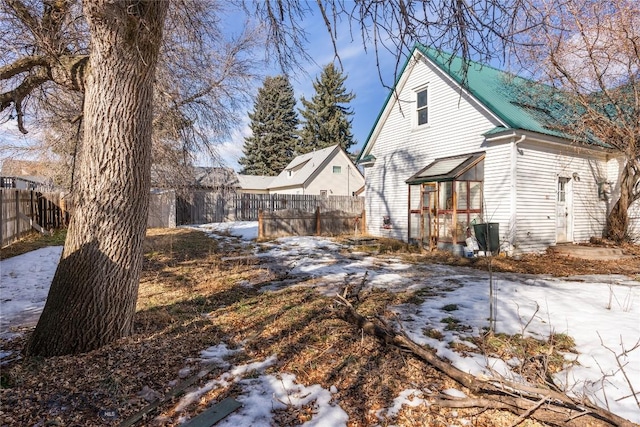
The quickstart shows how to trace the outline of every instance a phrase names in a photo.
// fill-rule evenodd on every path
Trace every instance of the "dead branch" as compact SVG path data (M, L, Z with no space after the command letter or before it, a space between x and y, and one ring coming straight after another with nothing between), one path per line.
M447 401L437 401L440 406L463 408L475 407L505 409L517 415L530 418L556 426L569 426L576 425L573 420L582 416L589 416L590 425L603 426L633 427L633 423L588 402L579 402L562 393L553 390L520 384L504 380L482 380L460 370L441 359L432 352L418 345L402 332L394 331L390 326L379 324L359 314L351 303L340 295L336 295L336 300L343 309L337 315L344 320L355 325L364 332L375 337L387 345L392 345L412 354L435 368L468 389L475 394L483 397L479 399L467 399Z
M625 380L628 386L631 393L630 395L635 399L636 404L640 409L640 401L638 397L639 392L634 389L633 384L629 378L626 370L625 369L627 363L623 363L621 359L622 357L626 357L629 353L639 348L640 348L640 339L633 345L631 349L625 349L624 344L621 336L620 339L620 346L623 352L619 354L612 349L605 345L603 340L598 331L597 333L602 347L609 351L615 357L617 365Z

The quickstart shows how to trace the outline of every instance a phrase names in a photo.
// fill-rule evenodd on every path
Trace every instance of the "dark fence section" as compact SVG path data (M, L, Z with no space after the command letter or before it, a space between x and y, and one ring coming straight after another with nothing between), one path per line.
M29 232L33 229L42 232L61 227L68 223L68 214L64 209L64 202L59 193L43 193L30 190L18 190L2 188L0 192L0 238L2 247L7 246Z
M190 193L177 196L176 211L176 224L199 224L229 221L258 221L259 211L270 212L285 210L294 210L314 213L317 208L326 211L363 212L364 202L362 197L340 196L298 195L264 194L252 194L228 192L195 191Z

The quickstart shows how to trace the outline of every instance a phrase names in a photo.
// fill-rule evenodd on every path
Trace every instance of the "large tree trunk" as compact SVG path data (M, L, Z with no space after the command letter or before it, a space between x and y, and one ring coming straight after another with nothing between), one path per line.
M152 103L155 68L162 37L162 28L168 2L162 1L131 1L85 0L84 8L91 34L91 50L85 83L84 138L80 154L77 184L74 196L74 209L62 257L54 277L45 307L27 349L28 354L47 356L85 352L95 349L131 333L142 264L142 247L146 227L150 181Z
M637 178L634 171L632 161L629 160L622 171L620 181L620 196L608 215L606 224L605 237L616 242L622 242L630 239L628 210L634 199L633 191Z

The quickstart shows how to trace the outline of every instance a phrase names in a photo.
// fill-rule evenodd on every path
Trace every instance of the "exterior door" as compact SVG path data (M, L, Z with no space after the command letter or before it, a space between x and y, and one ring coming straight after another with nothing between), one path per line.
M556 221L557 236L556 241L559 243L570 241L571 206L571 194L570 190L571 182L570 178L562 177L558 177L557 204L557 223Z

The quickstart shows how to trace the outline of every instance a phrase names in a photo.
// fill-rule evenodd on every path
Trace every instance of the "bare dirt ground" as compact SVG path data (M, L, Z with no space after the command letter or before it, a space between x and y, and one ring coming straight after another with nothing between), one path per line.
M409 388L443 390L454 386L452 380L418 360L392 347L385 347L373 338L362 334L352 325L336 317L332 299L318 295L308 288L291 288L270 292L259 292L277 278L274 271L249 254L250 249L207 237L204 233L183 229L150 230L147 237L144 270L141 282L134 334L102 349L81 355L50 358L17 358L0 369L0 426L98 426L119 425L159 398L162 402L136 425L180 425L174 409L180 394L175 392L188 383L192 386L202 385L221 374L220 368L214 368L201 377L180 378L179 372L193 361L203 349L221 342L245 348L229 362L239 364L277 354L278 362L270 371L295 373L299 382L338 388L336 397L349 416L349 426L397 425L402 426L453 426L465 417L474 426L512 426L518 417L505 411L474 409L447 409L435 405L406 408L394 419L381 422L374 414L376 410L390 406L400 391ZM498 257L493 261L493 270L564 276L578 274L623 274L640 277L640 246L629 245L622 248L633 257L620 261L587 261L548 254L523 256L521 260ZM379 241L375 246L357 248L374 253L393 253L414 262L427 262L487 268L485 260L457 258L445 253L418 253L394 241ZM412 294L375 292L360 303L359 310L366 315L384 314L386 306L410 301ZM191 416L203 411L213 402L238 393L233 386L206 394L185 412ZM276 426L298 426L310 418L310 410L293 409L277 413ZM31 331L26 328L20 337L0 343L0 348L20 352ZM519 426L541 426L535 421L523 420ZM14 255L22 251L18 242L10 251ZM252 282L254 286L237 286L241 281ZM33 249L34 243L26 243L27 250Z

